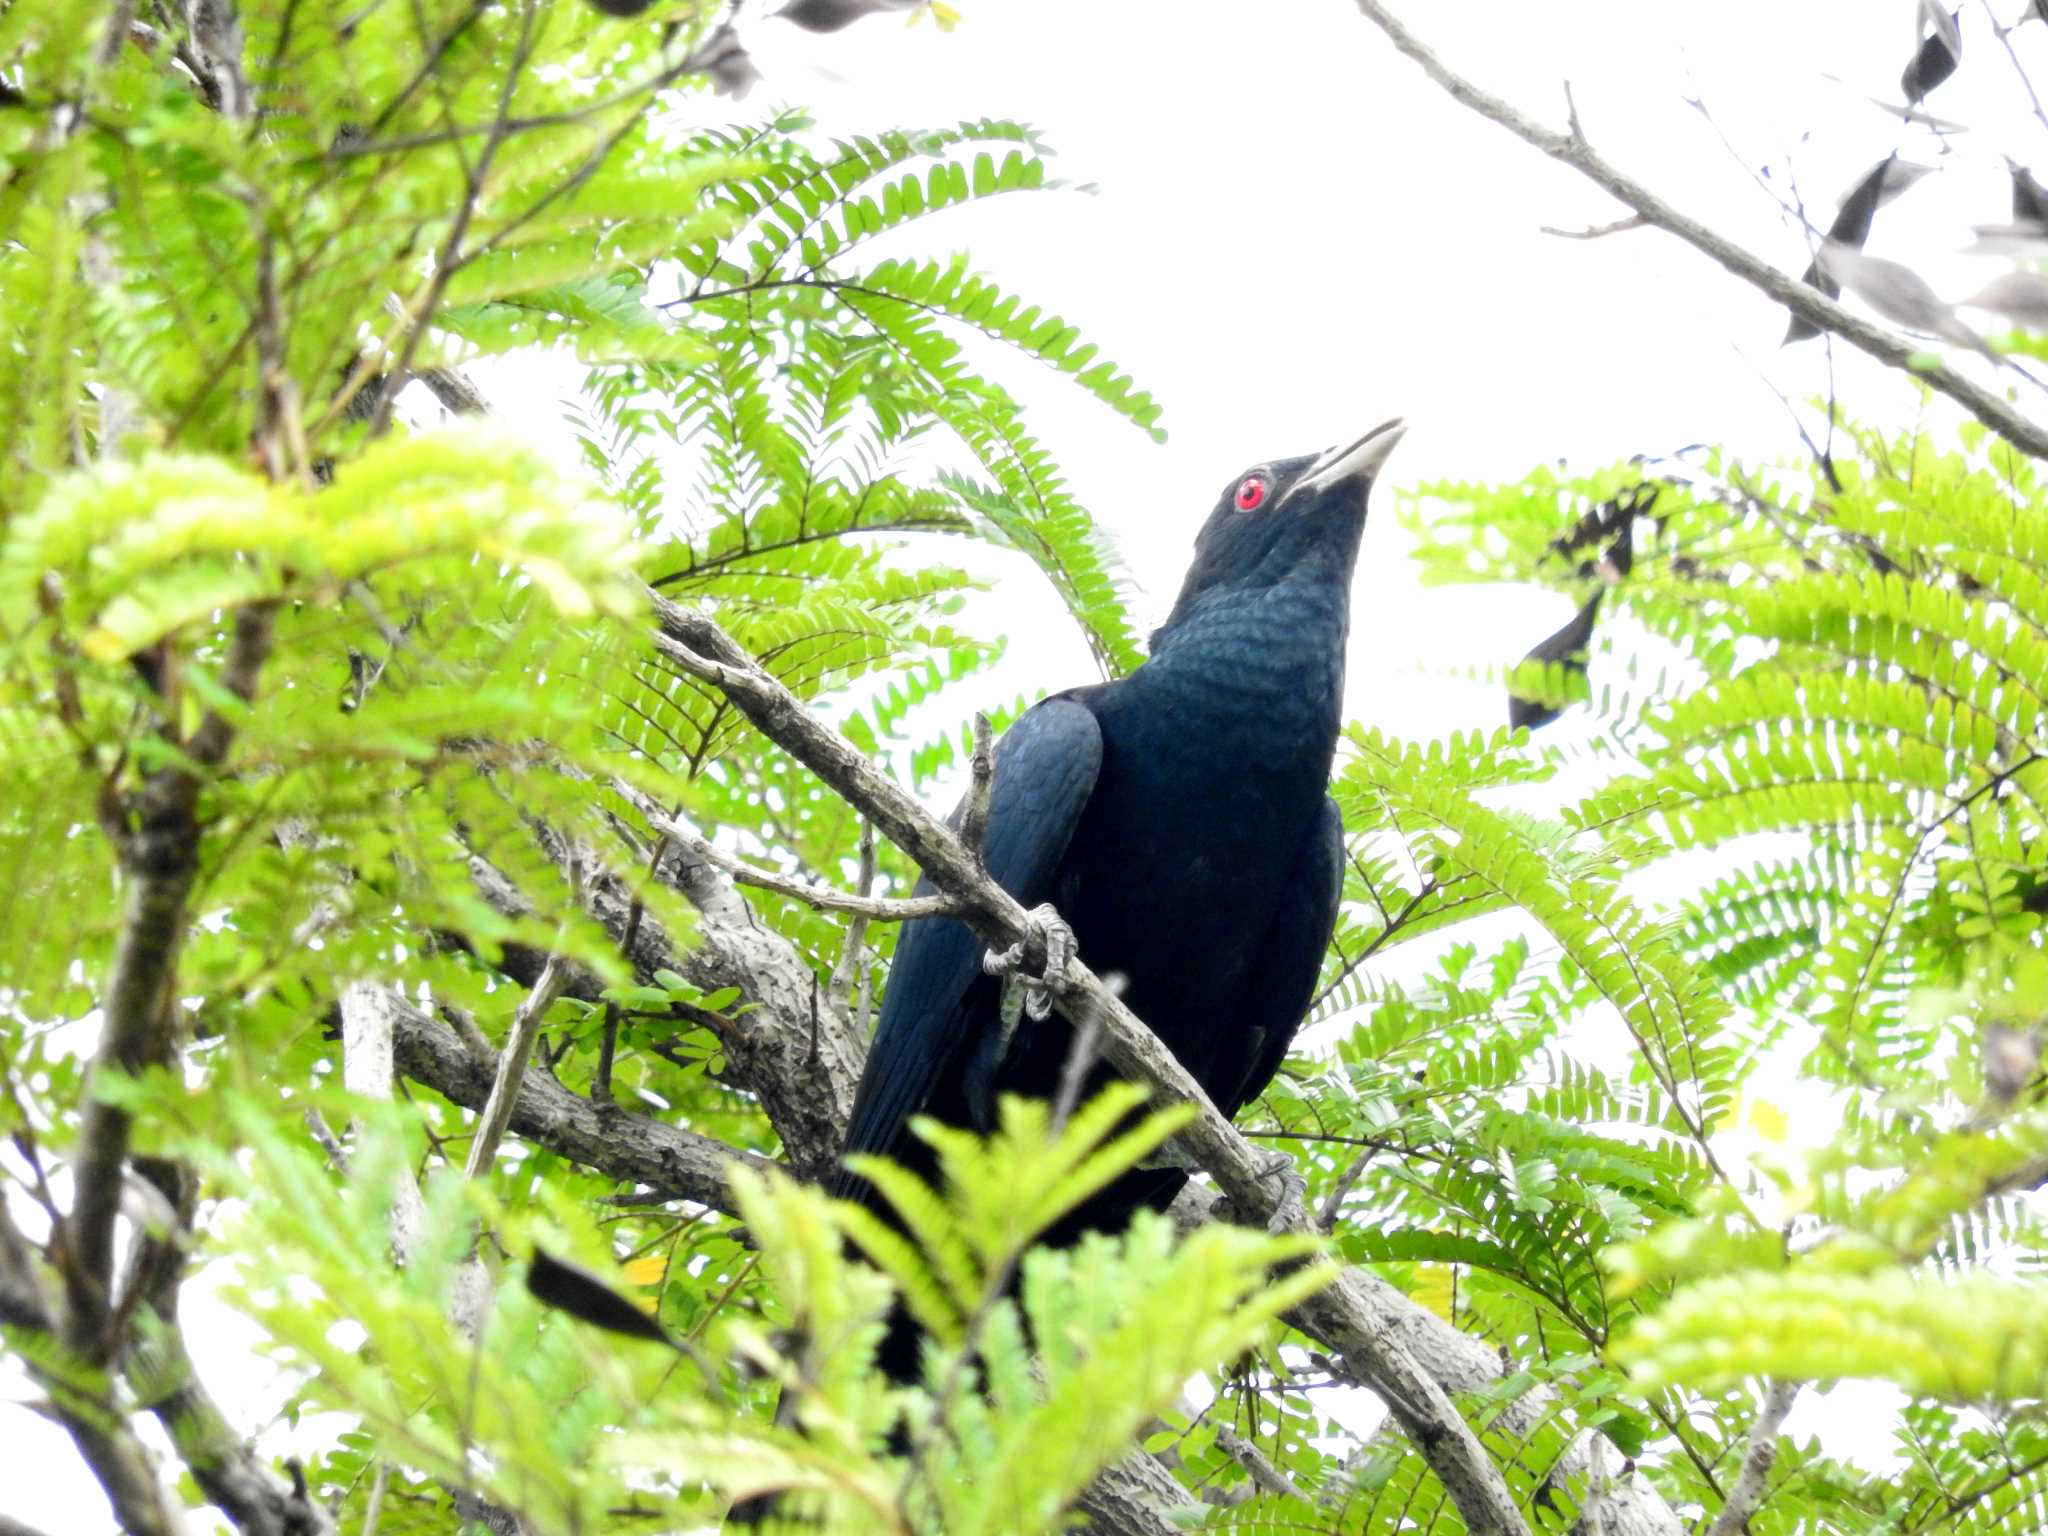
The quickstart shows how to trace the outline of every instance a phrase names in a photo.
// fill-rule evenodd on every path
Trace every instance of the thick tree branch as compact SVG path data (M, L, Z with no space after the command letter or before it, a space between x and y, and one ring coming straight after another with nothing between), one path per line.
M2048 458L2048 428L2024 416L2004 399L1929 357L1925 346L1884 330L1683 213L1608 162L1582 135L1575 118L1564 132L1547 127L1451 70L1379 0L1354 0L1360 12L1456 101L1498 124L1543 153L1574 168L1635 211L1643 221L1672 233L1735 275L1822 330L1835 333L1881 363L1912 375L1959 404L1980 422L2036 458Z
M1174 1536L1187 1528L1169 1513L1190 1503L1188 1492L1158 1460L1140 1450L1103 1470L1082 1494L1078 1505L1091 1517L1095 1528L1121 1536Z
M150 1342L149 1380L171 1379L172 1385L146 1404L161 1425L207 1501L222 1510L244 1536L325 1536L335 1528L327 1512L312 1501L295 1465L290 1486L279 1482L253 1451L200 1381L181 1327L169 1326Z
M104 1364L115 1343L104 1336L110 1302L114 1226L131 1132L130 1114L92 1091L111 1075L131 1075L170 1063L176 1046L172 983L187 921L187 899L197 873L200 833L196 810L203 777L220 766L233 740L234 725L216 710L205 717L184 747L185 763L159 769L134 798L118 855L126 889L121 927L102 1004L102 1035L91 1069L73 1172L76 1198L60 1235L69 1259L63 1266L67 1289L66 1344L84 1359ZM272 641L274 611L265 603L238 611L221 682L243 704L252 700Z
M148 1453L129 1426L106 1402L84 1402L73 1394L53 1397L52 1402L79 1453L106 1494L124 1536L183 1536L184 1526L166 1498Z
M557 864L580 868L582 905L620 944L636 975L645 978L670 968L707 992L735 986L754 1008L735 1016L705 1016L717 1031L731 1081L755 1095L782 1140L792 1171L804 1179L821 1180L836 1166L866 1046L805 955L759 920L729 875L713 863L678 847L659 863L653 876L681 892L700 915L692 944L680 949L650 915L633 921L637 881L612 869L595 851L542 826L537 835ZM472 871L486 900L509 914L528 911L524 898L484 861L472 860ZM586 996L581 980L571 975L571 994Z
M765 1159L733 1149L721 1141L580 1097L544 1073L528 1073L511 1105L510 1129L526 1139L607 1176L644 1185L669 1197L730 1211L727 1169L737 1162L760 1170L772 1165ZM395 998L389 1005L395 1064L399 1072L467 1108L482 1109L495 1079L495 1062L488 1056L478 1056L452 1026Z

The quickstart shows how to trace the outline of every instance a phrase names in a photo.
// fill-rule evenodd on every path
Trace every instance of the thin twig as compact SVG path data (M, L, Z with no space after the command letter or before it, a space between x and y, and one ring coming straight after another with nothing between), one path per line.
M847 927L840 956L828 980L827 997L842 1012L847 1009L857 975L866 979L865 941L869 917L863 913L855 913ZM877 874L876 847L872 823L862 818L858 857L858 893L862 899L870 899Z
M437 253L433 270L421 299L411 307L410 319L398 358L386 374L369 430L372 437L380 436L389 428L395 399L410 376L412 364L428 326L453 274L464 263L463 243L485 195L485 180L505 137L515 91L526 75L526 65L537 42L538 0L526 0L521 9L521 28L500 96L492 130L479 151L475 167L468 176L464 196L454 212L448 235Z
M970 760L970 784L960 823L960 839L977 861L984 861L984 846L991 803L994 765L992 728L985 714L977 711L973 718L973 748Z
M1546 225L1538 225L1539 232L1559 238L1584 241L1598 239L1648 226L1649 222L1641 213L1603 224L1580 229L1568 229Z
M331 1167L338 1173L346 1174L349 1166L348 1153L318 1108L309 1108L304 1116L309 1132L327 1155Z
M561 993L568 979L567 967L551 954L533 987L516 1011L505 1045L500 1053L492 1089L479 1119L466 1161L465 1176L474 1179L489 1168L511 1120L513 1107L545 1013Z
M1085 1008L1079 1011L1085 1016L1073 1025L1072 1037L1055 1098L1051 1118L1051 1131L1056 1135L1063 1129L1075 1108L1099 1055L1102 1024L1099 1010ZM1105 979L1105 985L1115 996L1122 992L1121 976L1111 975Z
M1297 1500L1312 1505L1313 1499L1267 1457L1265 1453L1230 1425L1219 1425L1216 1432L1216 1444L1244 1469L1255 1486L1262 1492Z
M590 1096L595 1102L610 1101L620 1015L619 1004L609 996L605 1003L598 1062L593 1077ZM620 949L630 965L645 909L643 899L636 893L631 903ZM656 838L646 869L646 878L652 880L658 872L662 861L673 842L666 834Z
M725 871L741 884L767 890L809 905L815 910L848 913L871 921L898 922L934 916L958 916L962 905L951 897L939 895L905 898L877 898L837 892L755 866L712 845L684 825L664 817L649 816L650 825L681 848L686 855Z

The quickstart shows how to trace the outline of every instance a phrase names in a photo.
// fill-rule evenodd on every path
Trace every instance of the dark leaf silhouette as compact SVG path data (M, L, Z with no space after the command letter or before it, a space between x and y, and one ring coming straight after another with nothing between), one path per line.
M1923 16L1940 18L1922 40L1901 77L1901 89L1909 104L1916 104L1952 76L1960 60L1961 42L1958 20L1960 12L1946 12L1936 5L1922 5Z
M2048 275L2033 271L2012 271L1995 278L1977 294L1964 302L1972 307L1990 311L2027 330L2048 331Z
M2035 179L2029 168L2008 160L2012 184L2012 216L2015 223L2048 227L2048 189Z
M1841 204L1827 232L1827 241L1859 250L1868 239L1876 210L1891 202L1931 172L1931 167L1900 160L1895 154L1878 163L1859 180ZM1839 297L1841 287L1824 269L1818 257L1802 275L1802 281L1833 298ZM1819 335L1819 329L1799 315L1792 316L1784 343L1788 344Z
M1609 545L1602 557L1619 575L1627 575L1631 561L1633 521L1651 513L1661 487L1645 483L1627 489L1594 507L1548 546L1549 553L1568 557L1590 546ZM1578 575L1593 576L1599 561L1589 558L1578 563Z
M834 33L867 15L888 11L904 11L913 9L924 0L791 0L774 15L815 33Z
M1824 271L1885 318L1908 329L1922 332L1989 354L1982 340L1956 317L1951 306L1939 298L1924 278L1904 265L1829 241L1823 247L1819 258Z
M544 1304L602 1329L675 1347L665 1332L643 1309L591 1272L555 1259L536 1247L527 1271L528 1290Z
M1586 656L1599 606L1606 589L1602 588L1593 593L1567 624L1538 644L1523 659L1523 665L1561 665L1570 675L1583 676L1587 668ZM1510 691L1508 714L1510 726L1537 729L1557 719L1562 713L1561 707L1547 699L1524 698Z
M1577 569L1582 576L1597 576L1602 583L1564 626L1542 641L1523 658L1522 666L1562 667L1569 676L1583 677L1587 669L1587 654L1600 604L1608 587L1626 577L1632 567L1633 533L1636 517L1646 515L1657 500L1657 486L1636 486L1597 506L1550 546L1553 551L1568 554L1604 539L1612 539L1596 558L1583 560ZM1558 718L1563 709L1549 698L1528 698L1509 691L1509 726L1535 730Z
M711 80L716 94L742 98L762 76L739 41L732 24L728 21L701 47L705 73Z
M1973 226L1974 242L1964 250L1969 255L2004 257L2023 260L2048 260L2048 225L2024 222Z

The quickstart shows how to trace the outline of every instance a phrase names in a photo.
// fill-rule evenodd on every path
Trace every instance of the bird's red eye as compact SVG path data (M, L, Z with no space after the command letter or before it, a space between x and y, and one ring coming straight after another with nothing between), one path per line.
M1235 493L1235 506L1242 511L1251 511L1260 506L1266 496L1267 484L1263 476L1251 475L1241 481Z

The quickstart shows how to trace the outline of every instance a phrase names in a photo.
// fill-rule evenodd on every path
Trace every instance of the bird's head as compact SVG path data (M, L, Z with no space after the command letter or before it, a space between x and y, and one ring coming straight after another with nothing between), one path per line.
M1324 453L1269 461L1246 468L1228 484L1197 536L1195 554L1173 611L1159 633L1162 638L1195 612L1237 594L1252 595L1291 582L1332 582L1347 588L1362 536L1368 495L1382 465L1406 430L1398 417Z

